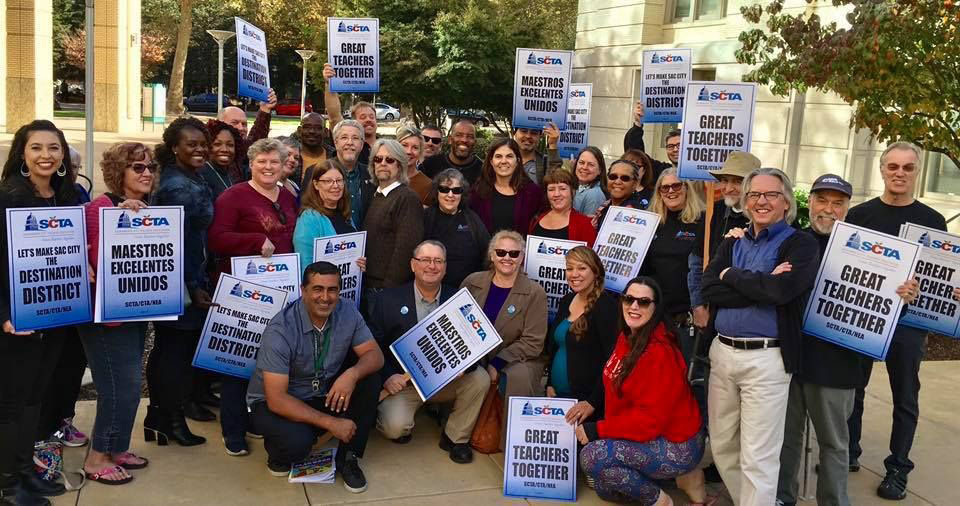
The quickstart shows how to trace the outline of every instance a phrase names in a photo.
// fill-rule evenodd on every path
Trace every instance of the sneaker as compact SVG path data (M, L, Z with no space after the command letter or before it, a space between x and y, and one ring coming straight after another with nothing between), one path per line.
M86 445L89 440L88 436L74 426L72 418L65 418L58 429L51 435L51 439L60 442L66 446L71 447L80 447Z
M906 473L898 470L888 472L877 490L877 495L882 498L890 500L902 500L906 498L906 494L907 478Z
M361 493L367 490L367 482L363 472L359 465L359 458L351 451L346 451L343 461L337 464L337 472L339 472L343 480L346 490L352 493Z
M268 470L271 475L277 477L284 477L288 476L291 468L291 464L284 464L276 463L272 461L268 460L267 463Z
M245 440L233 441L234 440L229 441L225 438L223 438L226 453L231 456L245 456L250 453L247 445Z
M263 434L259 433L256 432L251 429L246 432L247 437L249 437L255 439L262 439L264 438Z

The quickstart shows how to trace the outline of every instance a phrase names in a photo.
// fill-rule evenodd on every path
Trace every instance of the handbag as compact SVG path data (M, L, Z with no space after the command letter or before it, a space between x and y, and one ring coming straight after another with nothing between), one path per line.
M491 454L500 452L501 430L504 419L503 399L498 390L498 386L495 382L490 387L485 397L470 439L470 444L473 449L484 454Z
M34 469L40 479L47 481L55 481L62 476L65 489L69 491L80 489L85 483L85 477L83 472L63 472L62 443L55 441L45 441L35 444L34 448L33 457ZM79 483L75 484L69 480L68 474L79 474Z

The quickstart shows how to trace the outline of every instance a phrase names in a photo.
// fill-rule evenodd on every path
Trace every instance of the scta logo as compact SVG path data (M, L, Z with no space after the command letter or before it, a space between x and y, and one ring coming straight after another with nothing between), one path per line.
M618 212L614 218L614 222L620 222L634 224L643 225L645 226L647 224L645 220L639 216L628 215L624 215L622 212Z
M471 312L472 304L467 304L459 308L461 313L467 320L471 325L472 328L475 329L482 342L487 336L487 335L480 322Z
M261 265L257 266L258 273L280 272L289 271L289 266L285 264L279 264L268 263Z
M328 254L355 248L357 247L355 242L349 241L343 241L339 243L333 243L332 241L328 241L326 245L324 250L325 254Z
M698 101L714 102L723 101L742 101L743 99L741 94L736 92L729 92L725 90L715 91L708 91L706 87L702 87L699 93Z
M170 224L168 218L164 217L152 217L149 215L142 217L136 217L130 218L124 211L118 219L117 227L121 229L132 228L139 228L165 226L169 226Z
M522 416L564 416L565 414L564 410L560 408L551 407L548 405L533 407L530 402L526 402L522 409Z
M563 63L561 59L556 57L548 56L537 57L535 53L531 53L528 57L527 64L534 65L562 65Z
M684 61L681 55L672 55L660 56L656 53L653 53L651 60L651 63L655 64L660 63L665 63L680 62Z
M935 239L930 242L929 248L938 249L952 253L956 254L960 254L960 244L954 244L950 241L942 241L938 239Z
M569 96L573 98L583 98L587 95L586 94L583 90L572 90L574 91L570 91Z
M258 290L245 290L239 281L232 289L230 293L233 296L244 298L268 304L272 304L274 302L272 296L260 293Z
M338 26L338 32L370 32L369 26L356 24L352 25L347 25L341 21Z
M561 255L565 256L569 250L565 248L558 246L546 246L542 240L538 247L538 254Z
M898 250L883 246L881 242L862 241L858 233L854 232L850 237L846 243L846 247L861 251L869 252L874 254L881 255L886 258L894 258L899 260L901 258Z
M54 215L47 219L36 219L31 213L27 217L24 227L25 231L35 231L53 229L71 228L74 226L71 219L57 218Z

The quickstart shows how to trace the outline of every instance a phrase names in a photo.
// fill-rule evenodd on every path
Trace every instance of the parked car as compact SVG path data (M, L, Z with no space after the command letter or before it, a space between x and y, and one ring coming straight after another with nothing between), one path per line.
M217 112L217 94L213 93L201 93L184 99L184 106L187 111L194 112ZM222 106L227 108L230 104L229 100L227 96L222 96Z
M482 127L486 127L490 124L485 112L479 110L467 109L447 109L446 114L454 123L462 119L468 120Z
M379 120L389 121L393 121L400 118L400 110L390 105L382 103L375 104L376 118Z
M275 109L276 115L293 116L299 117L302 115L300 109L300 99L289 98L279 100ZM307 98L304 108L307 113L313 112L313 107L311 101Z

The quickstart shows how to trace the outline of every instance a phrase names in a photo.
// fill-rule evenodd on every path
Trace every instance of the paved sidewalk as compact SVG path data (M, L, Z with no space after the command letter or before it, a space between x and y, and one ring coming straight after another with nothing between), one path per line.
M395 505L488 505L526 502L504 498L501 493L503 455L475 455L475 461L467 465L454 464L437 446L440 431L429 417L420 416L411 444L403 446L394 445L374 431L362 464L369 481L369 490L362 494L347 493L339 479L332 485L288 484L284 478L275 478L267 473L262 442L250 439L252 455L232 458L224 453L217 422L190 422L191 428L209 439L206 445L184 449L174 443L164 448L142 441L143 404L133 436L133 451L152 460L148 468L132 472L136 478L131 484L114 487L93 483L53 500L57 506L76 505L139 504L143 506L180 504L301 505L376 503ZM954 415L960 411L960 398L956 390L960 374L960 362L925 362L922 367L921 420L912 455L917 467L910 476L909 495L902 505L960 505L960 491L943 477L955 474L960 453L960 420ZM881 479L889 434L892 406L885 367L877 363L867 397L865 410L862 470L850 476L850 491L853 504L887 504L874 493ZM90 431L96 403L80 402L75 423L83 430ZM66 449L65 459L68 470L80 468L86 449ZM580 484L577 502L585 504L602 504L593 491ZM687 504L683 494L671 491L677 505ZM811 474L810 494L814 494L816 474ZM732 504L726 496L720 504ZM815 447L811 462L817 461ZM812 499L801 504L816 504Z

